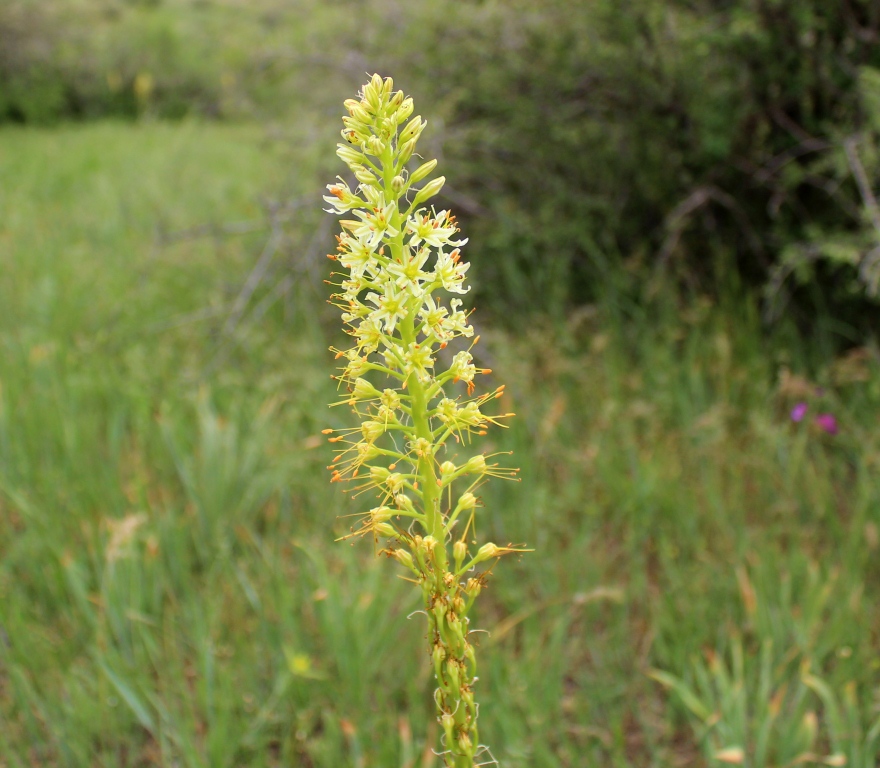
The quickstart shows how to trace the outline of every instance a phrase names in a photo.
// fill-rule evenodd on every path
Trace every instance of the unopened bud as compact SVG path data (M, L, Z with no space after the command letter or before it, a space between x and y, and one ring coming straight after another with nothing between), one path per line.
M415 183L427 177L437 166L438 160L434 159L427 162L420 166L410 174L410 183Z
M454 463L450 461L444 461L440 466L440 471L442 475L448 475L456 471L456 467Z
M376 176L362 165L356 165L351 167L351 169L358 181L362 184L370 186L374 186L379 182Z
M366 149L374 155L381 155L385 149L385 144L377 136L373 135L369 137L366 143Z
M430 181L422 188L418 191L413 201L413 207L433 197L440 192L445 183L445 177L441 176Z
M406 98L401 103L395 115L398 126L408 119L412 113L414 108L414 103L412 98Z
M457 564L461 563L467 555L467 546L464 541L458 540L453 546L453 557Z
M399 136L399 141L402 145L413 139L417 139L423 130L427 123L422 121L421 116L416 116L410 120L401 132Z
M392 179L391 185L392 189L395 193L399 193L406 187L406 180L402 176L398 175Z
M402 167L411 157L414 151L416 144L416 140L415 139L399 145L398 158Z
M353 149L350 145L344 144L338 144L336 154L349 166L362 163L363 159L363 155L360 151Z
M479 595L482 589L482 585L479 579L470 578L465 586L465 590L466 594L470 597L475 597Z

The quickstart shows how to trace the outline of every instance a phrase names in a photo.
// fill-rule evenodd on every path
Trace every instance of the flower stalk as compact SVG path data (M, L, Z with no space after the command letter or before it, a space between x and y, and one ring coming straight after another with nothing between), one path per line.
M496 457L472 452L471 441L513 414L487 416L483 407L503 396L503 385L477 396L475 378L490 371L475 366L471 350L478 341L461 301L469 264L462 259L456 218L448 211L425 206L445 185L442 175L429 180L438 163L434 159L407 170L426 122L413 114L413 100L394 90L392 79L374 75L355 99L349 99L338 153L359 183L354 190L342 179L328 186L328 212L355 217L342 219L337 252L328 256L342 268L331 300L340 310L353 346L332 352L345 363L336 377L345 394L338 404L348 404L361 424L349 429L324 431L339 448L331 465L332 481L353 483L353 494L373 493L378 501L351 535L370 535L384 542L383 552L403 566L421 590L427 619L429 651L437 686L434 696L445 765L455 768L470 768L490 754L480 742L475 687L478 677L470 614L475 600L486 584L488 569L503 555L527 550L488 543L474 551L474 519L481 502L475 493L488 477L515 478L518 470L501 466ZM450 345L463 348L440 355Z

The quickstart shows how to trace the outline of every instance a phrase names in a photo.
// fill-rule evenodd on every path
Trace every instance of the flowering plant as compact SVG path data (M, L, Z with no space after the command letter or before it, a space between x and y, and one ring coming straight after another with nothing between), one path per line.
M378 501L352 535L372 535L386 542L384 552L403 566L422 592L428 627L429 650L437 685L435 699L447 767L468 768L489 749L479 744L474 688L477 668L469 617L475 599L485 585L487 573L475 569L519 548L486 543L472 552L473 523L480 501L475 492L488 476L513 478L518 470L500 466L491 455L466 451L473 437L486 434L486 427L514 414L490 417L482 410L489 401L502 397L503 385L475 397L475 376L491 372L477 367L470 350L478 340L459 296L469 290L464 281L470 265L462 259L455 217L448 211L424 206L445 184L442 175L415 187L434 172L436 159L406 170L426 123L413 115L413 100L394 90L392 79L374 75L356 99L349 99L338 154L360 183L354 190L342 179L328 186L328 212L355 217L342 220L337 252L329 256L344 268L333 299L354 342L348 350L332 350L345 364L337 378L346 393L340 404L348 404L361 423L355 428L324 431L341 447L330 467L333 481L354 481L354 493L374 492ZM439 352L463 337L473 341L441 366ZM455 395L458 382L466 392ZM443 293L455 295L444 302Z

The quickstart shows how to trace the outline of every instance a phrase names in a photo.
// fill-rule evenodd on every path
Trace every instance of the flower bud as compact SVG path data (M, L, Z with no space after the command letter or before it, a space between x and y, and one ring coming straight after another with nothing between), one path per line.
M376 176L364 166L355 164L351 169L358 181L362 184L369 186L374 186L378 184L378 180Z
M350 99L349 102L354 102L353 106L349 108L350 113L353 119L364 125L369 125L372 121L372 117L367 109L359 102Z
M437 160L434 159L425 163L420 166L410 174L410 183L415 183L423 179L431 173L437 167Z
M427 553L432 554L438 542L433 536L429 535L422 540L421 545L422 547Z
M467 546L465 542L459 539L453 546L453 557L458 567L467 555Z
M439 193L445 183L445 178L443 175L432 180L417 192L412 205L415 206L429 199Z
M396 175L392 180L391 185L392 189L395 193L399 193L405 188L406 184L406 180L400 175Z
M385 145L378 136L372 135L366 142L366 147L368 151L377 156L382 154L385 149Z
M450 461L444 461L440 466L440 471L442 475L448 475L456 471L456 467L454 463Z
M405 98L401 103L395 114L395 118L398 125L401 124L409 118L413 111L414 105L412 98Z
M414 139L417 139L427 124L427 122L422 122L421 116L416 116L409 121L399 135L399 143L404 144Z
M393 110L397 110L400 106L404 100L404 95L403 91L399 90L394 93L389 100L388 105Z
M416 144L416 140L414 139L399 146L398 157L398 161L401 166L405 165L413 154Z
M363 160L363 153L354 149L349 145L338 143L336 153L347 165L360 164Z
M378 74L374 74L370 82L364 88L363 96L374 112L378 112L380 105L380 97L382 89L382 79Z

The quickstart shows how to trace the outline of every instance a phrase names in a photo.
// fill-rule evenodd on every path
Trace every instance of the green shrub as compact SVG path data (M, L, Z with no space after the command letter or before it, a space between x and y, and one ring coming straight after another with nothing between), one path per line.
M415 8L386 2L374 4L384 25L396 24L401 48L392 54L367 51L386 60L384 69L401 79L424 78L447 121L467 136L448 143L463 195L475 217L466 224L480 250L472 255L496 306L525 305L548 309L591 300L627 285L629 271L643 280L655 270L670 272L691 289L712 291L734 271L747 286L762 287L772 278L775 289L767 310L794 309L810 322L817 307L831 309L847 322L860 323L869 255L878 242L842 142L854 140L869 179L877 174L876 119L870 121L868 107L876 102L880 48L876 44L877 7L867 0L848 3L804 0L600 0L590 3L485 0L481 2L450 2ZM798 280L788 279L799 262Z

